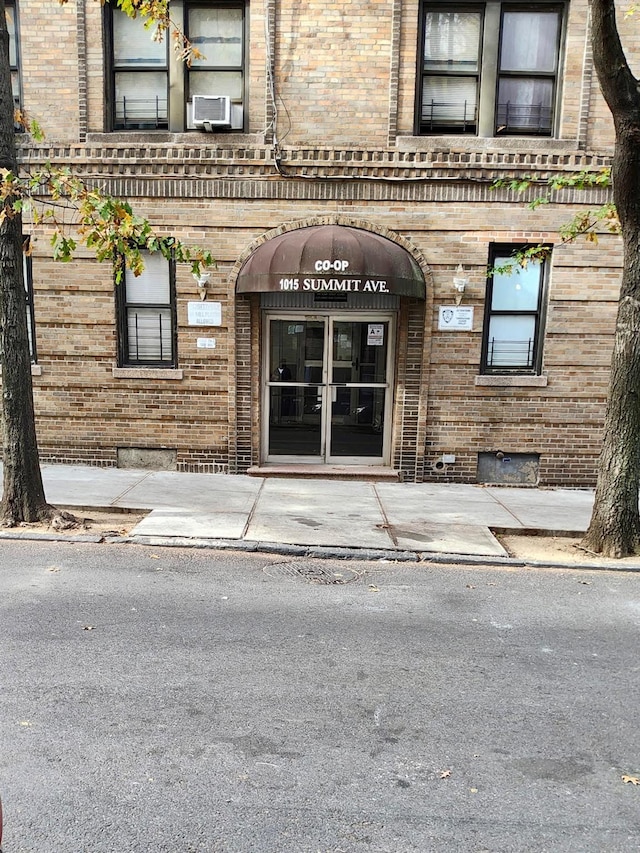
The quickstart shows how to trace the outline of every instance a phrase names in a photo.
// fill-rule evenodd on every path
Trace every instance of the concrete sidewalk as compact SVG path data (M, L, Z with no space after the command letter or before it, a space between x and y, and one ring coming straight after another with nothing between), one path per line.
M305 546L322 549L363 549L367 552L403 552L504 557L508 556L490 530L517 531L581 532L587 528L593 501L592 490L517 488L456 484L411 484L322 479L282 479L59 465L46 465L42 468L48 502L65 507L142 509L150 512L130 533L137 540L153 541L158 539L197 540L261 547Z

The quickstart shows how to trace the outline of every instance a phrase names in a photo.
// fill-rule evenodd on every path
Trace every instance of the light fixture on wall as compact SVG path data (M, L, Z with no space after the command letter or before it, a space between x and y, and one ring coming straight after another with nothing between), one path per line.
M207 296L207 290L210 277L210 273L193 273L193 277L196 282L200 298L203 302Z
M453 279L453 286L456 293L455 301L457 305L460 305L468 283L468 278L465 276L462 264L458 264Z

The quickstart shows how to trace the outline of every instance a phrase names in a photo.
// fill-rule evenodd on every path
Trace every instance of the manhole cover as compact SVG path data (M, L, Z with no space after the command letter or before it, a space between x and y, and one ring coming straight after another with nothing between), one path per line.
M335 571L319 561L293 561L271 564L264 567L263 570L268 576L292 579L302 579L312 583L330 585L340 585L356 581L360 578L360 573L347 567L341 567Z

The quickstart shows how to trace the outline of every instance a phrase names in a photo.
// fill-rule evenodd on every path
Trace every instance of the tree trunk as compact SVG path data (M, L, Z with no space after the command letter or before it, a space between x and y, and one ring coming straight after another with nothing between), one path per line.
M609 393L593 514L582 545L592 551L616 558L633 554L640 539L640 521L638 499L640 472L640 99L637 80L631 74L618 36L614 0L591 0L593 21L592 34L594 62L603 94L612 113L616 135L616 142L612 167L613 192L623 236L623 271L613 351Z
M40 468L35 427L31 370L27 325L27 311L23 272L22 221L20 215L6 217L0 225L0 355L2 371L3 496L0 505L0 522L6 525L14 525L22 521L31 522L51 518L52 510L46 502ZM14 109L8 51L8 35L6 27L4 0L0 0L0 167L17 175L17 161L14 125Z
M636 274L633 288L630 281L625 286L624 279L631 279L630 262L625 261L625 273L623 279L623 289L627 294L621 298L618 311L608 401L593 513L588 530L582 542L583 547L609 557L619 558L633 554L640 538L640 524L638 495L640 454L640 340L640 299L627 291L638 292L639 279ZM640 257L636 246L634 264L637 268Z

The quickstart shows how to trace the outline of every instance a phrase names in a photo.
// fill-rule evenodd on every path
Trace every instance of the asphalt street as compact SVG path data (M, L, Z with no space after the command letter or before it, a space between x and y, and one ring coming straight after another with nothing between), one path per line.
M0 543L0 789L5 809L4 853L145 853L149 851L248 853L390 853L548 851L640 851L640 774L639 691L640 577L626 573L288 559L283 556L129 546L6 541Z

